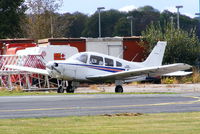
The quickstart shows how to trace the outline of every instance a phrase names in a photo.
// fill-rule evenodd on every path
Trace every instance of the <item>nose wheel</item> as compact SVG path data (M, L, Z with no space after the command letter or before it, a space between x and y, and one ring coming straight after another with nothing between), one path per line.
M57 93L64 93L64 89L63 86L59 86L57 90Z
M115 85L116 85L115 89L115 93L123 93L123 86L122 88L123 81L121 80L115 80Z

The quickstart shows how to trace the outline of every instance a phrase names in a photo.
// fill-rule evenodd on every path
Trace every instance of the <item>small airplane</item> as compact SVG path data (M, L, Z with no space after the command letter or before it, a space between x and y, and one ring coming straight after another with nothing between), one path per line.
M51 77L56 78L62 80L68 81L68 85L66 89L67 93L73 93L77 85L81 82L90 82L101 83L109 81L110 82L115 82L116 87L115 88L115 93L122 93L123 89L122 85L124 82L139 81L144 80L149 77L153 77L165 75L169 73L173 73L177 71L181 71L186 70L191 68L191 66L187 64L181 63L162 65L164 53L167 43L163 41L159 41L145 61L141 62L132 62L111 56L94 52L84 52L78 53L63 61L51 61L46 64L46 69L40 69L22 66L12 65L8 65L5 67L17 70L24 71L41 74L48 75ZM65 92L63 86L59 86L57 92L61 93Z

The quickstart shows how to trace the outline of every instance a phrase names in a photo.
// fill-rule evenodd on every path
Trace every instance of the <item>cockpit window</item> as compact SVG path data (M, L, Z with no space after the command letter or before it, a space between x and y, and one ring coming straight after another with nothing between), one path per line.
M117 61L116 62L116 66L118 67L122 67L122 63L121 63Z
M88 55L87 54L84 54L80 55L78 58L77 56L77 60L83 62L83 63L87 63Z
M101 65L103 65L103 58L99 56L97 56L91 55L90 58L90 64Z
M105 66L113 66L114 64L113 60L108 58L105 58Z

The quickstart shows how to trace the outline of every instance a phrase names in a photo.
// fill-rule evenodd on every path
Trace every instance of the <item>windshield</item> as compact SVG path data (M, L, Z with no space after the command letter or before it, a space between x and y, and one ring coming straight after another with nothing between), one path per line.
M79 55L76 59L81 62L86 63L87 63L88 55L86 54L83 54Z

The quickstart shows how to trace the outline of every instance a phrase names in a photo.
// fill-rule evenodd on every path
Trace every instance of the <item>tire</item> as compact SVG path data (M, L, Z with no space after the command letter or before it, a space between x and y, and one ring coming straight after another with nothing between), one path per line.
M117 85L115 89L115 93L123 93L123 87L121 85Z
M74 93L75 89L74 91L75 88L71 86L67 86L66 92L69 93Z
M58 86L57 93L64 93L63 87L61 85L59 88Z

